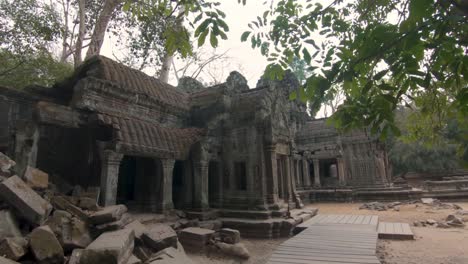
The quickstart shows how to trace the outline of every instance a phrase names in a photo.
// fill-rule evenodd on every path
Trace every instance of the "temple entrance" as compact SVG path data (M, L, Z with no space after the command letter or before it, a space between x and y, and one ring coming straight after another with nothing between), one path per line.
M219 162L215 161L210 161L209 163L208 174L208 196L209 204L210 208L217 208L221 205L219 205L220 195L220 190L221 186L220 181L221 177L220 173Z
M338 171L337 160L335 159L322 159L324 160L320 160L320 179L323 186L334 186L338 185Z
M183 161L177 160L174 165L173 173L172 188L172 196L174 207L174 208L178 209L182 209L183 208L184 196L184 176L185 172L184 163Z
M117 204L123 203L125 204L129 201L135 201L135 178L137 174L137 158L132 156L124 156L120 164L118 180L117 197Z

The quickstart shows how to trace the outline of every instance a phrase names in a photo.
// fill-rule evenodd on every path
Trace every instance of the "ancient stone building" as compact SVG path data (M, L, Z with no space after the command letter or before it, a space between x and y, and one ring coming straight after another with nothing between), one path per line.
M313 120L306 113L306 104L289 99L289 94L298 87L297 81L289 75L281 82L260 80L256 88L250 89L244 77L235 72L231 73L225 83L207 88L191 79L183 79L177 88L103 57L96 57L87 61L68 79L50 88L33 87L20 91L7 88L0 88L0 151L5 151L16 160L18 173L29 165L47 171L52 177L85 187L100 186L102 204L126 203L132 208L155 212L164 212L174 208L186 210L193 214L207 214L214 211L221 216L264 218L284 215L288 208L303 205L299 193L303 196L323 188L349 188L383 186L388 182L389 172L386 154L382 146L363 131L340 134L322 120Z

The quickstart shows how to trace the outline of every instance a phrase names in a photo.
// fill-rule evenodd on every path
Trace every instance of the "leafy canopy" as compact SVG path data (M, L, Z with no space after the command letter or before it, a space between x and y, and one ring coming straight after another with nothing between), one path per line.
M370 127L373 133L384 136L400 133L394 119L394 111L398 105L406 105L420 109L422 114L434 114L433 101L424 98L432 98L440 103L440 107L435 110L454 117L462 117L468 115L468 60L467 55L468 33L468 3L463 0L355 0L351 1L335 0L325 7L316 1L310 0L302 1L282 0L273 3L263 14L249 24L251 30L244 32L241 37L242 41L250 41L253 48L258 48L270 63L265 72L272 78L281 78L295 57L305 60L313 73L303 85L301 94L305 94L304 100L308 100L313 108L317 108L326 98L327 91L338 85L343 89L345 96L344 102L330 119L339 129L349 129L357 127ZM430 132L439 133L443 127L434 122Z

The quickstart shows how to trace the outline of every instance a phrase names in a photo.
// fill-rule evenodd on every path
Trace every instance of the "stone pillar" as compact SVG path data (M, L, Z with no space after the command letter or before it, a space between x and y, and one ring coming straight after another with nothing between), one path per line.
M338 158L337 161L338 177L340 186L345 186L346 184L346 179L344 166L344 162L343 158Z
M302 168L304 179L304 184L303 182L304 187L310 187L311 185L310 175L309 170L309 166L308 161L307 159L303 159L302 162Z
M313 160L314 168L314 185L315 187L319 187L321 186L320 177L319 159L315 159Z
M168 210L172 210L174 208L172 196L172 188L173 172L175 161L174 159L161 159L162 170L161 181L161 190L157 208L158 212L164 212Z
M101 190L101 203L103 206L116 205L119 170L120 163L124 155L116 152L112 150L100 150L101 168L100 186Z
M284 159L284 163L285 167L284 171L286 172L285 179L286 187L285 185L286 190L285 194L286 192L287 197L285 197L285 201L288 202L288 203L293 201L294 191L294 177L292 173L291 159L288 157Z
M27 166L36 167L37 154L38 148L39 136L39 128L35 123L31 122L18 122L16 126L15 143L14 154L11 159L15 160L16 164L13 168L17 175L23 177L24 173L26 170Z
M194 163L194 167L193 180L194 187L193 189L194 195L193 208L202 211L209 209L208 192L208 161L199 161Z
M267 175L266 173L267 193L267 200L269 204L276 204L278 201L278 189L277 160L276 149L274 145L267 147L265 152L266 154L266 159L265 159L266 167Z

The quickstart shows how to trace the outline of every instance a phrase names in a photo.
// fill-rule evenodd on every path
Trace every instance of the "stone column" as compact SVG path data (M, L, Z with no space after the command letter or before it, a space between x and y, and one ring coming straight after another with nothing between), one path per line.
M304 179L304 184L303 182L304 187L310 187L311 185L310 175L309 170L309 166L308 161L307 159L303 159L302 162L302 168Z
M291 159L288 157L287 156L284 160L285 169L283 170L286 172L285 179L285 184L286 192L287 197L285 197L285 201L288 203L293 201L294 191L294 177L292 173Z
M194 195L193 208L202 211L209 209L208 192L208 161L199 161L194 163L194 169L193 178L194 190L193 188Z
M319 159L315 159L313 160L314 168L314 186L316 187L321 187L320 176Z
M158 211L163 212L170 210L174 208L172 196L172 188L173 172L175 161L174 159L161 159L162 171L161 184L160 201L158 201Z
M16 164L13 168L17 175L23 177L24 173L26 170L27 166L36 167L37 154L38 150L39 134L39 128L35 123L31 122L18 122L16 126L15 143L14 154L11 159L15 160Z
M119 170L120 163L124 155L116 152L112 150L100 150L101 168L100 186L101 190L101 203L103 206L116 205Z
M266 154L266 159L265 159L266 167L267 175L266 173L267 193L267 200L269 204L274 204L278 202L278 189L277 160L276 149L274 145L270 145L272 146L267 147L265 152Z
M340 186L345 186L346 184L346 179L344 166L344 162L343 158L338 158L337 161L338 177Z

